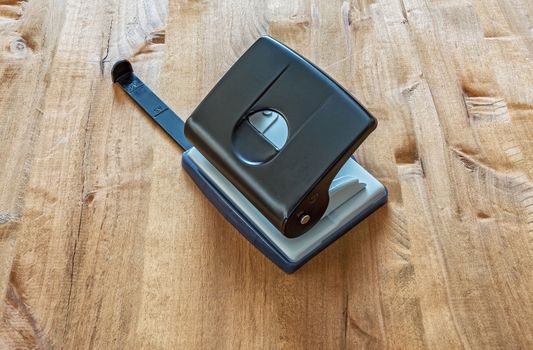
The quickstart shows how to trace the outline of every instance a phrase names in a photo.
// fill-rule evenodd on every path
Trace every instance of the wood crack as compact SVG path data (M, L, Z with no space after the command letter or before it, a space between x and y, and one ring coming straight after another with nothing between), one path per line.
M75 262L83 219L84 208L86 204L84 200L85 199L86 169L88 152L90 144L89 122L92 109L92 100L88 108L87 116L85 122L84 144L81 168L81 187L80 213L77 228L76 237L70 263L69 290L67 300L65 321L64 326L63 337L65 338L68 328L68 323L70 316L70 307L72 295L72 291L74 282L74 274L76 265ZM93 84L91 83L90 91L93 92Z
M401 22L407 25L409 21L408 18L408 14L406 9L404 0L400 0L401 11L404 18L405 19Z
M343 334L343 347L341 348L346 349L347 347L347 338L348 318L348 292L346 288L344 290L344 295L343 314L344 318L343 323L343 329L344 327Z
M104 75L104 71L105 63L107 63L110 49L110 40L112 35L113 21L113 17L110 22L107 38L107 41L105 49L105 54L103 57L100 61L100 71L102 77Z

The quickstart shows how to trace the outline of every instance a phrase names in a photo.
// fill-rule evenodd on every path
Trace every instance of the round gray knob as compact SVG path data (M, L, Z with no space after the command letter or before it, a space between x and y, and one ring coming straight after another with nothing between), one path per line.
M300 217L300 224L304 225L308 223L309 222L311 218L310 215L306 214L302 214Z

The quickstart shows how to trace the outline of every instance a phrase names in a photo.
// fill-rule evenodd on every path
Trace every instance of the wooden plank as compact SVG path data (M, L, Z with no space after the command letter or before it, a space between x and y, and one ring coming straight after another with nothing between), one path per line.
M50 0L41 2L0 0L0 112L0 236L1 348L510 348L533 347L533 239L533 31L533 4L527 0L470 0L234 1L94 1ZM390 202L292 276L281 272L237 233L208 202L180 167L181 150L109 80L110 64L122 57L130 59L139 75L181 116L186 117L239 56L262 34L269 34L291 46L328 72L376 115L380 126L356 153L361 163L389 187Z

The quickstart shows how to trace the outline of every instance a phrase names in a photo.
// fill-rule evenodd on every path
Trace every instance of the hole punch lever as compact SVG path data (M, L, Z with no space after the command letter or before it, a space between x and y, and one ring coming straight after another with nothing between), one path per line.
M137 77L134 73L131 63L125 59L117 62L113 65L111 73L113 82L118 83L121 87L149 116L184 150L192 148L191 144L186 138L184 134L184 123L177 114L172 111L160 98Z

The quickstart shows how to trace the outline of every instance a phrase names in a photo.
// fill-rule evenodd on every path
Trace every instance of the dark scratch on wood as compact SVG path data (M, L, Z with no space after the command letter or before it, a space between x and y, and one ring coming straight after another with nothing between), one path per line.
M106 62L108 62L107 60L109 55L110 47L110 40L112 35L113 21L113 17L110 22L107 38L107 41L105 49L105 54L103 57L100 61L100 72L102 77L104 74L104 67Z
M65 337L68 330L68 323L70 316L70 307L72 295L72 291L74 282L75 268L76 267L75 260L77 252L83 220L84 207L87 205L84 200L86 196L85 192L86 178L86 171L88 152L90 144L89 122L92 109L92 100L89 105L87 116L85 122L84 144L81 167L81 201L79 218L77 227L76 238L74 243L73 252L71 257L70 266L69 289L67 300L66 311L63 336ZM93 92L93 84L91 84L90 91Z

